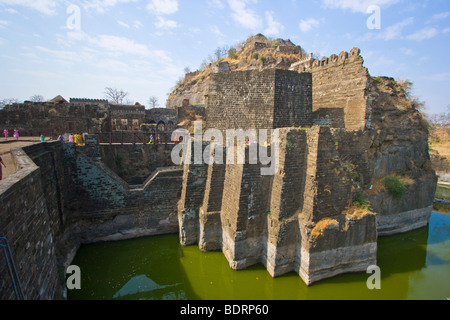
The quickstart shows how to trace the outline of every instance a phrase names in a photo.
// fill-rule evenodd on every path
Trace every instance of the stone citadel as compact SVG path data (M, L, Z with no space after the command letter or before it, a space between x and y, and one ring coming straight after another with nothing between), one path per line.
M240 270L261 262L274 278L294 270L308 284L346 272L365 272L369 266L377 264L377 238L426 226L431 213L437 179L429 161L427 125L400 83L386 77L371 77L357 47L352 50L318 60L308 55L291 64L281 59L278 67L240 70L222 62L215 65L207 79L191 97L192 89L176 92L178 108L149 111L136 106L112 108L104 101L66 101L31 104L24 112L38 112L42 126L74 112L80 115L70 130L70 116L58 132L81 130L88 133L84 146L76 146L72 143L47 142L11 150L18 171L0 183L0 236L8 236L26 299L57 299L64 295L63 273L81 244L171 233L178 233L182 245L198 245L203 251L222 250L232 269ZM274 175L264 176L259 173L264 164L186 164L174 167L168 160L172 144L149 145L144 141L105 140L105 132L129 132L142 124L164 122L164 133L184 125L193 119L203 119L205 129L277 129L279 136L278 169ZM123 154L142 161L141 181L128 180L131 176L119 170L118 160ZM27 115L15 117L12 112L19 112L18 106L11 106L0 112L2 125L5 112L11 128L30 120ZM3 277L0 283L2 299L15 299L9 278ZM396 193L385 182L393 176L405 189ZM302 54L302 49L272 48ZM5 263L0 259L0 270L6 274ZM257 51L268 47L254 43ZM123 109L132 116L124 116ZM170 120L174 127L167 128Z

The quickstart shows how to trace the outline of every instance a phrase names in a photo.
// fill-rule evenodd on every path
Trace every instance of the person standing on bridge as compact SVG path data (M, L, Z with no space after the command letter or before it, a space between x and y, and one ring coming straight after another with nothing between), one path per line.
M5 130L3 131L6 141L8 138L9 134L7 129L3 129Z
M1 165L3 165L6 169L6 166L2 159L1 155L0 157L0 180L2 180L2 169Z
M17 139L15 140L19 140L19 132L16 128L14 131L14 135L13 136Z

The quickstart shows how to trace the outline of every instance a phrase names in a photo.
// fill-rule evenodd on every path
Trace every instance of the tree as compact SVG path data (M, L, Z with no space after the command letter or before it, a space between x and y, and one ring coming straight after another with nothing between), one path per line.
M205 70L208 66L208 61L205 59L203 59L202 64L201 62L200 69L201 71Z
M107 87L106 89L105 87L105 95L108 100L112 103L120 105L122 105L124 104L124 100L129 94L130 93L124 92L121 88L119 91L119 89Z
M220 60L222 57L222 48L218 47L214 52L214 57L215 55L216 60Z
M152 108L156 108L157 107L159 102L158 103L158 98L155 96L151 96L149 99L149 106L152 110Z
M15 98L10 98L8 99L1 99L0 102L0 109L3 109L5 106L10 105L15 103L19 103L19 100Z
M29 101L36 102L45 102L45 100L43 96L38 94L36 94L32 96L29 99Z
M441 139L442 143L445 139L445 136L447 128L447 127L450 123L450 105L448 106L447 107L447 112L443 112L438 114L434 114L430 115L429 119L432 124L437 128L439 127L442 131L442 137Z
M217 60L215 61L220 60L228 55L228 52L230 48L229 46L225 45L226 46L216 48L215 52L214 50L214 55L216 59Z

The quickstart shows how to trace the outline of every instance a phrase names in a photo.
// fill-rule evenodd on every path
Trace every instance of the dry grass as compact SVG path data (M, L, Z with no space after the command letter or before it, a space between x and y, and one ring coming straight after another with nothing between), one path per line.
M443 142L434 142L430 143L430 153L433 153L433 151L437 152L437 154L444 157L449 161L450 161L450 141L447 141Z
M318 222L314 228L312 230L311 235L316 238L317 238L324 235L324 230L325 230L330 226L334 225L335 226L339 226L339 222L337 220L329 218L327 218Z
M367 215L372 213L370 206L365 204L361 204L357 202L355 202L350 206L345 209L342 213L348 217L351 218L362 218Z
M372 184L372 189L367 191L368 194L377 194L381 192L383 192L387 190L385 186L385 178L387 177L379 177L374 180ZM390 176L394 176L396 177L407 187L412 185L416 183L415 182L411 177L395 174L390 174Z

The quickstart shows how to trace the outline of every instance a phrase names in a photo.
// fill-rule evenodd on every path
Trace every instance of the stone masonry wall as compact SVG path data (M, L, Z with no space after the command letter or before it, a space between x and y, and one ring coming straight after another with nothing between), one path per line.
M175 167L169 167L156 170L142 185L129 185L102 162L101 157L90 158L82 152L84 147L76 147L70 143L65 145L67 157L74 168L73 180L77 200L75 204L72 223L75 234L79 234L82 243L108 240L125 239L138 236L145 236L177 232L177 202L180 196L181 188L182 169ZM88 148L100 148L95 139L88 135L86 140ZM99 155L101 151L88 153Z
M365 128L366 122L367 97L366 92L367 84L370 76L367 69L363 65L363 59L358 48L353 48L349 53L345 52L341 52L339 56L334 55L313 61L312 73L313 93L313 110L316 122L324 118L324 113L329 109L331 113L329 118L333 119L331 124L336 126L344 123L346 129L353 130L360 130ZM333 110L337 108L343 109L343 121L336 121L337 113Z
M4 180L0 183L0 235L8 237L25 298L31 300L53 299L61 297L61 283L62 275L59 268L63 258L58 243L61 237L65 224L63 191L66 186L64 176L64 170L58 160L61 156L61 150L56 142L52 144L39 144L26 148L29 155L22 149L11 150L18 171ZM0 299L16 299L8 273L3 255L0 256L0 273L6 275L0 279ZM71 250L67 246L64 250ZM36 163L40 164L39 168Z
M232 129L273 129L281 127L302 126L310 125L311 105L311 75L275 69L267 69L262 71L247 71L212 74L211 79L206 113L207 123L207 128L213 128L221 130Z
M191 167L185 167L184 190L191 190L189 201L197 199L190 215L184 210L180 220L180 239L182 245L198 244L203 251L222 250L232 269L241 270L258 263L264 264L271 275L275 277L293 271L297 272L308 285L319 280L342 273L366 270L369 265L376 263L376 220L374 214L366 213L356 217L342 213L351 206L354 194L354 183L338 154L330 128L314 126L310 129L279 128L280 145L278 155L279 165L274 176L261 176L261 163L251 164L249 148L246 147L246 164L225 164L197 165L193 171ZM212 190L218 186L222 189L221 209L217 210L215 200L218 196L211 197ZM203 204L200 205L200 192L204 192ZM315 228L320 230L320 236L314 233Z
M64 270L70 263L80 244L163 234L178 232L177 203L180 197L182 172L181 168L171 167L157 170L143 184L131 187L101 162L100 152L97 140L87 135L85 147L77 147L72 143L39 143L28 147L11 150L18 171L0 182L0 236L8 238L26 300L59 299L65 295ZM6 261L1 253L0 258L0 272L6 276L0 278L0 299L16 299L6 266Z

